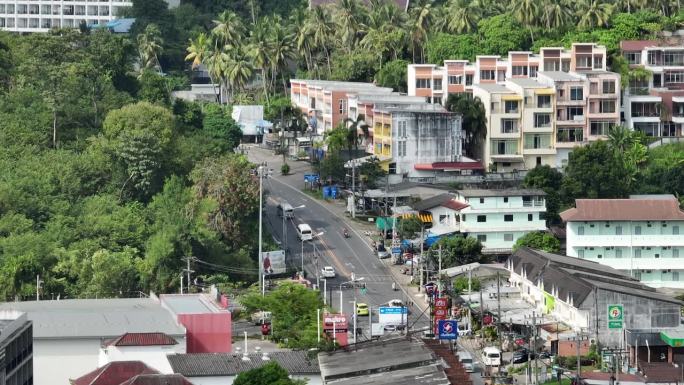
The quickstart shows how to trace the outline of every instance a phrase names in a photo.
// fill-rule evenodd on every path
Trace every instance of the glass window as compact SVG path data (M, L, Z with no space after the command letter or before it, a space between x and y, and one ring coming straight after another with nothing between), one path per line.
M584 226L579 226L577 230L577 235L584 235Z
M481 222L479 223L485 222L487 221L486 216L487 215L478 215L477 218L477 222Z
M430 88L431 80L429 79L416 79L416 88L427 89L425 88Z
M454 85L461 84L463 80L461 75L449 75L448 77L448 81L450 85Z
M505 101L504 103L505 113L517 113L518 111L518 101Z
M481 70L480 73L480 80L494 80L495 78L495 71L493 70Z
M637 258L641 258L641 248L635 248L634 251L634 257Z
M672 257L675 258L679 258L679 249L677 248L673 248Z
M404 140L400 141L398 141L398 155L399 157L403 157L406 156L406 141Z
M518 131L518 123L516 119L502 119L501 128L502 133L517 133Z
M672 234L675 235L679 235L679 227L678 225L674 225L673 227L672 225Z
M549 95L538 95L537 98L537 108L550 108L551 106L551 96Z
M622 258L622 249L618 248L615 251L615 258Z
M549 127L551 124L551 118L550 114L546 113L535 113L535 127Z
M442 79L440 78L436 79L434 79L433 89L436 90L442 90Z
M486 242L487 238L488 237L484 234L481 234L477 235L477 240L480 242Z
M512 66L512 75L515 76L526 76L528 73L528 67L526 66Z
M615 113L615 106L616 104L614 100L602 100L599 105L600 109L600 113Z
M504 241L511 242L513 241L513 234L504 234Z
M347 99L343 98L339 100L339 113L342 114L347 114Z
M603 93L606 94L614 94L616 90L615 84L615 80L604 80L602 83Z
M567 110L567 116L568 120L581 120L581 118L579 118L584 116L583 107L568 107Z
M537 77L538 67L536 66L530 66L529 69L529 76L535 78L533 77Z
M533 214L528 214L528 221L533 221Z
M640 64L641 62L641 52L625 52L624 56L628 64Z
M666 72L664 75L665 83L684 83L684 72Z
M593 68L596 69L601 69L603 65L603 56L596 56L594 57L594 61Z
M608 135L610 129L615 126L615 121L590 121L590 135Z
M570 92L570 99L574 101L584 100L583 99L583 87L579 86L581 87L571 87Z
M508 215L504 215L504 221L507 222L513 222L513 215L511 214L506 214Z
M672 272L672 281L679 281L679 272Z
M469 86L473 84L473 74L466 74L466 86Z
M616 226L615 229L615 235L622 235L622 227L620 226Z
M634 234L637 235L641 235L641 226L635 226L634 229Z
M578 258L583 259L584 259L584 251L585 250L581 249L579 250L578 251Z

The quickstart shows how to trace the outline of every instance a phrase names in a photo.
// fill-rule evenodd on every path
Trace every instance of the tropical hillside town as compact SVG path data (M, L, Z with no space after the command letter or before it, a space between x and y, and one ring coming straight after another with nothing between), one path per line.
M593 0L101 0L0 0L0 381L0 385L398 385L501 385L505 384L564 385L674 384L684 382L684 16L679 1Z

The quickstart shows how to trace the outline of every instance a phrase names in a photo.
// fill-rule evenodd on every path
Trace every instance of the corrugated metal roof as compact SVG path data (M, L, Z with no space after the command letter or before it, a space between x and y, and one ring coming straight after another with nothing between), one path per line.
M179 343L176 340L164 333L126 333L126 334L111 340L105 342L104 346L147 346L170 345L175 345Z
M571 221L653 221L676 220L684 220L684 212L679 207L679 202L673 195L666 199L659 198L655 199L636 198L630 199L577 199L575 208L568 209L560 214L561 218L566 222Z
M174 372L181 374L188 378L195 377L218 376L233 376L245 371L261 367L270 361L262 360L262 354L253 353L248 355L250 359L246 361L242 360L242 354L217 353L196 353L192 354L176 354L168 355L167 358ZM318 362L315 356L309 357L306 351L281 351L268 353L269 360L276 362L291 374L315 374L320 373Z
M157 300L149 298L118 298L116 299L78 299L43 301L14 302L0 303L0 310L18 310L26 313L29 320L33 321L33 331L35 339L92 338L115 338L126 333L149 332L158 332L165 333L173 337L184 337L185 329L177 323L175 318L170 311L161 307Z
M537 189L504 189L500 190L492 189L468 189L466 190L459 190L457 192L465 197L501 197L524 196L545 196L546 194L543 190Z

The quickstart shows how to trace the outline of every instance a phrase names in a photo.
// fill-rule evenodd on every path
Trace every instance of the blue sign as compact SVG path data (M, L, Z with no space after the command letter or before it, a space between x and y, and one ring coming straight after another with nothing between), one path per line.
M379 313L382 314L408 314L408 308L406 307L380 307L379 309Z
M309 183L313 183L319 180L319 175L317 174L305 174L304 177L304 181Z
M401 247L392 247L392 254L401 254Z
M458 328L456 320L438 320L438 338L441 340L456 340L458 336Z

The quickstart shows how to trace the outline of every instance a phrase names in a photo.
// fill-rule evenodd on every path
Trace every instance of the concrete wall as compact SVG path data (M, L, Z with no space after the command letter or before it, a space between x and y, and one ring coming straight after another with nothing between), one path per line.
M98 366L98 356L100 345L100 339L86 339L56 340L34 339L33 365L34 367L34 385L64 385L69 383L69 379L75 379L97 368Z
M100 349L98 367L103 366L110 362L119 361L140 361L164 374L172 374L173 372L166 356L169 354L181 354L185 353L185 344L158 346L126 346L120 347L114 346L110 346L105 349Z

